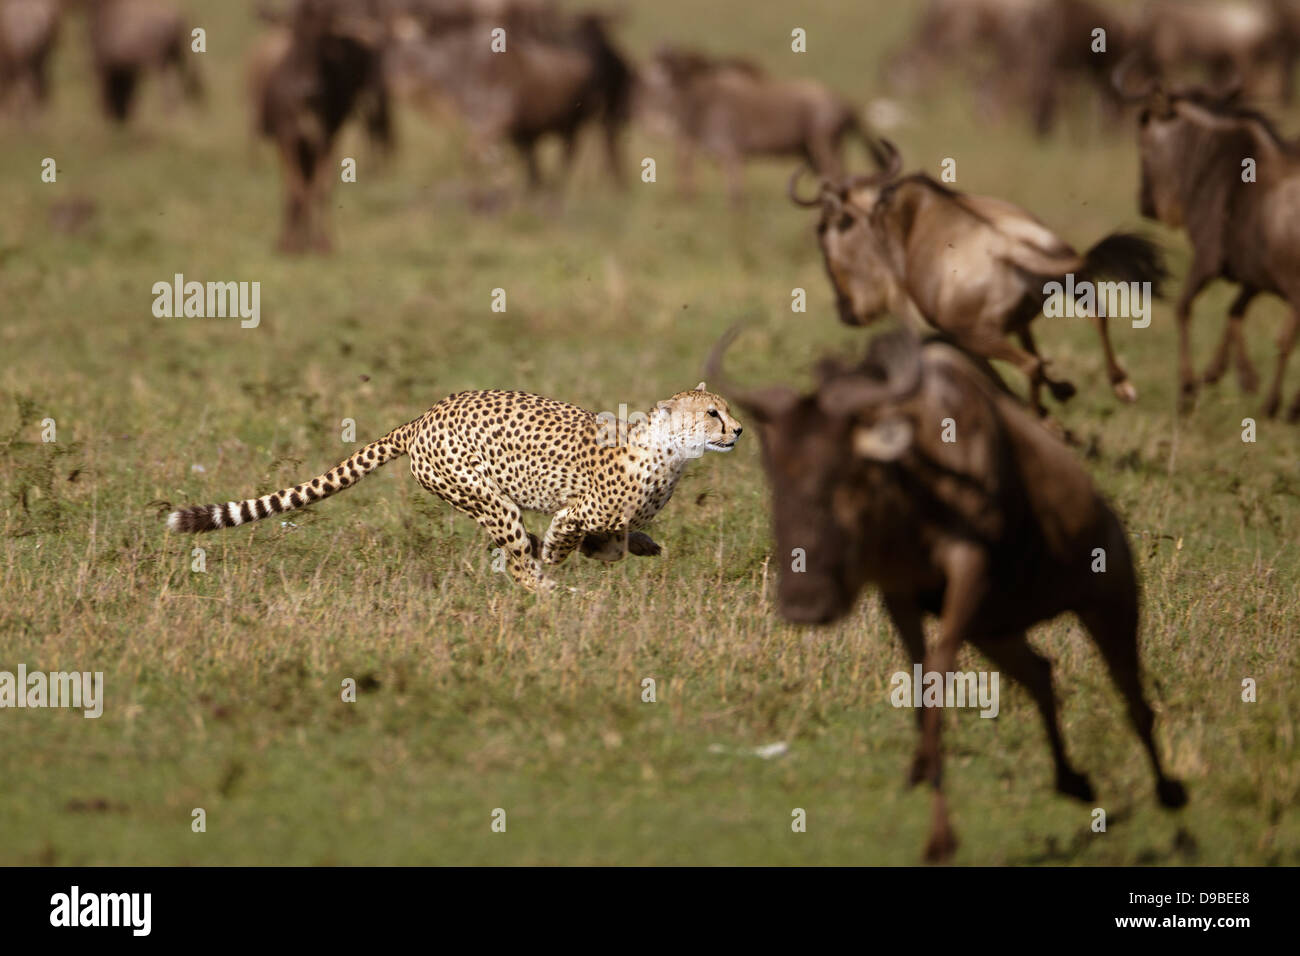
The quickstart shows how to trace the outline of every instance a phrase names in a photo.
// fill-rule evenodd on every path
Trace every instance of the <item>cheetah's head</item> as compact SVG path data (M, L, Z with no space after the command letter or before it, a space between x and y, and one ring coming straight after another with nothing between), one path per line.
M657 404L651 416L651 421L657 432L687 457L699 457L706 451L726 452L731 450L744 429L732 415L725 399L705 389L705 383L701 382L695 389L680 392Z

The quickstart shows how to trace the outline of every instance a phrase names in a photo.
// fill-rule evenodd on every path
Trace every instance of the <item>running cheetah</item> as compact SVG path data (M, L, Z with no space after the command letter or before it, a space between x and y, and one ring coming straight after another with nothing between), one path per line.
M511 577L530 591L551 591L555 586L540 565L560 565L575 549L596 560L619 561L627 552L643 556L660 554L660 547L640 530L666 505L688 461L708 451L729 452L743 431L722 397L707 391L703 382L695 389L677 393L634 422L617 423L570 404L520 391L485 390L460 392L443 399L422 416L391 431L318 477L275 493L240 501L182 508L169 514L166 525L175 532L203 532L234 526L307 505L345 489L391 459L409 454L412 474L421 485L475 520L504 552ZM521 510L553 514L551 525L540 543L523 525Z

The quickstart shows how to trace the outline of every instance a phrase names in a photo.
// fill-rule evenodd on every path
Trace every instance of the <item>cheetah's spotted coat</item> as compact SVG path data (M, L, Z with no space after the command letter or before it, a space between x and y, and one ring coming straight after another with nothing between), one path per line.
M460 392L443 399L421 417L393 430L318 477L270 495L218 505L192 506L170 513L167 526L175 532L201 532L234 526L310 504L351 486L371 471L404 453L410 456L412 473L420 484L475 520L505 553L512 577L529 590L549 590L555 586L540 567L562 563L575 549L600 560L617 561L625 554L657 555L661 548L640 530L666 505L688 461L707 451L729 451L742 431L723 399L700 386L657 403L644 422L623 426L621 434L609 423L577 406L524 392L493 390ZM524 528L521 511L540 511L554 516L541 543Z

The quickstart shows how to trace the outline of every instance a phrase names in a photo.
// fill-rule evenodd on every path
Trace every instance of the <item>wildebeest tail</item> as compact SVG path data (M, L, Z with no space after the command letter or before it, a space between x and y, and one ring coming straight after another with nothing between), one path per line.
M395 429L379 440L369 443L327 472L309 480L274 493L244 500L218 504L191 506L174 511L167 517L167 526L171 531L189 533L205 532L238 525L302 507L346 489L383 464L406 453L419 421L418 419Z
M1102 277L1128 282L1150 282L1153 295L1159 298L1162 294L1162 283L1168 276L1162 250L1154 241L1137 234L1118 232L1105 237L1085 252L1081 278L1092 279Z

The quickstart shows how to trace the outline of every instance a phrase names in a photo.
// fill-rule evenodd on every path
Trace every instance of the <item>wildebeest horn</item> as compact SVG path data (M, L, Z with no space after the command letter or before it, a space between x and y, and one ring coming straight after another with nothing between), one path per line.
M855 175L849 179L849 187L853 189L863 188L887 182L898 175L902 167L901 154L896 146L889 140L881 138L878 147L873 145L871 151L881 169L877 173Z
M811 170L807 163L802 163L793 171L788 182L787 190L789 198L797 205L804 207L813 207L821 205L823 197L829 184L824 177L820 180L820 187L818 193L811 198L806 199L798 196L798 182L803 175Z
M920 384L922 371L920 345L916 335L907 329L879 336L872 341L865 364L865 369L830 379L818 391L818 404L823 411L832 415L849 415L875 403L903 398L913 393ZM867 370L874 371L879 375L867 374Z
M722 359L725 352L743 329L743 325L738 324L728 329L713 347L705 363L703 371L706 381L712 382L715 390L733 399L760 420L767 420L790 408L798 398L794 390L784 386L769 386L758 388L743 388L733 381L722 369Z
M1137 50L1128 54L1116 67L1112 74L1112 84L1121 99L1127 102L1138 102L1144 100L1160 87L1159 79L1155 77L1149 77L1147 82L1141 90L1135 91L1128 89L1126 85L1127 76L1137 62Z

